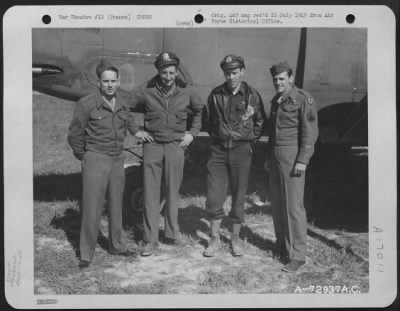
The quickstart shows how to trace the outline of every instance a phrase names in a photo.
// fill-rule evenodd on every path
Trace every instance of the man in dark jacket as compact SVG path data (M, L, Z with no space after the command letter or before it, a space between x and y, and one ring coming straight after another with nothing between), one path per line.
M177 77L180 60L173 52L163 52L156 57L155 65L159 73L134 92L130 103L132 110L144 112L144 131L136 135L144 140L143 154L144 182L144 194L145 208L143 216L143 224L144 228L142 256L152 256L159 235L160 197L160 189L163 182L165 193L166 202L165 211L165 237L167 242L176 245L182 245L178 223L178 209L180 205L179 192L183 177L184 159L184 151L199 133L201 124L201 113L203 105L199 97L195 95L185 82ZM190 128L187 132L188 112L194 117Z
M314 145L318 136L318 125L316 103L309 93L296 87L293 83L293 77L292 70L286 61L270 67L273 83L277 93L271 102L271 118L269 136L269 148L267 156L266 168L270 171L271 199L276 241L275 254L287 264L282 269L287 272L295 272L305 263L306 255L307 229L307 220L304 205L304 192L306 167L314 151Z
M99 91L83 98L77 103L69 129L68 141L76 158L82 161L83 190L80 241L80 268L88 267L93 258L98 236L101 217L104 204L106 188L109 190L109 237L110 253L118 255L130 256L135 254L128 250L121 239L122 227L122 200L125 180L124 167L123 142L128 129L133 135L137 133L138 129L125 102L116 93L120 83L118 69L106 61L101 61L95 69L99 80Z
M220 65L226 79L225 83L213 89L209 96L207 105L204 112L204 124L211 137L210 156L207 166L208 170L207 181L207 199L206 206L209 214L211 231L211 239L203 255L207 257L214 257L220 246L219 229L221 221L224 215L223 204L226 198L229 180L232 196L232 204L229 216L232 222L231 248L234 256L243 256L243 248L239 236L241 225L244 221L244 202L246 193L252 157L252 143L260 136L264 118L262 102L258 92L242 80L245 69L244 61L242 57L234 55L228 55L221 61Z

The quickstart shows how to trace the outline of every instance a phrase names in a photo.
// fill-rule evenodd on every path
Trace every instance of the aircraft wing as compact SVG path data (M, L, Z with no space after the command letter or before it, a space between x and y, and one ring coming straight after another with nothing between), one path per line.
M69 100L76 101L82 97L89 94L97 89L98 79L95 72L95 68L101 59L108 60L119 68L121 82L119 91L123 96L129 94L135 87L144 83L156 73L153 63L156 56L155 54L136 52L138 53L126 53L95 55L89 58L81 68L75 67L61 58L49 60L45 63L33 63L32 71L33 77L33 90L54 96ZM178 76L188 84L193 83L192 79L183 66L179 67Z

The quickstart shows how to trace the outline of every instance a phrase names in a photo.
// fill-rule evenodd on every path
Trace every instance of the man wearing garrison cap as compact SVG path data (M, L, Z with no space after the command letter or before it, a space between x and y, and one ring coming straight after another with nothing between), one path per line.
M276 242L274 253L285 265L282 269L287 272L296 272L305 262L306 257L307 223L306 213L304 205L305 170L314 151L314 145L318 136L318 127L316 103L309 93L296 87L293 83L292 70L287 62L282 62L271 67L270 71L275 89L277 93L271 101L271 120L269 128L269 145L267 154L266 169L270 171L271 199Z
M142 257L152 255L158 242L160 209L160 187L163 183L166 198L165 213L165 241L170 244L182 247L186 244L181 238L178 223L178 209L180 205L179 192L183 177L184 159L184 151L200 131L201 121L201 113L203 106L201 100L183 80L178 77L179 58L173 52L162 52L157 56L154 64L158 72L155 76L134 91L131 98L130 105L133 110L144 113L144 131L138 133L144 143L143 149L144 187L144 201L145 207L143 215L143 247L141 253ZM192 116L193 122L189 122L188 114Z
M81 211L80 250L80 268L88 267L93 258L98 236L106 189L108 188L109 228L109 253L117 255L130 256L135 254L128 250L122 240L122 198L125 180L124 167L123 142L128 129L131 134L138 133L138 128L133 119L125 101L116 93L120 83L118 69L108 61L103 60L96 66L96 72L98 79L98 91L79 100L75 108L69 128L68 141L76 158L80 160L82 165L83 193Z
M212 90L208 98L208 102L204 110L204 116L203 123L211 138L210 155L207 166L208 171L207 180L207 197L206 206L210 220L211 238L203 255L207 257L215 256L220 247L219 229L222 219L225 215L223 207L229 184L232 195L232 203L229 215L231 222L231 248L233 256L242 256L244 252L242 243L239 237L241 225L244 221L244 203L253 151L252 144L260 135L264 118L263 106L260 96L256 90L242 80L245 70L244 59L240 56L228 55L223 58L220 65L225 77L225 82L221 85Z

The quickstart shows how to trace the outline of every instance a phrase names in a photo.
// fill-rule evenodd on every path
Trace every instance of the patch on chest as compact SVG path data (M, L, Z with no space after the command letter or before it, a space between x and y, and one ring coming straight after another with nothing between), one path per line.
M250 105L249 104L246 111L242 116L242 120L248 120L252 115L253 117L255 110L254 112L254 108Z

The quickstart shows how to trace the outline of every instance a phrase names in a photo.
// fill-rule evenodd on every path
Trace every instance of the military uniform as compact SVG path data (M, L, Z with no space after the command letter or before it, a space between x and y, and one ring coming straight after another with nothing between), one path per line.
M83 98L77 102L69 129L68 141L76 158L82 161L82 170L83 190L80 241L80 260L89 263L93 258L98 236L100 223L107 186L109 193L109 241L111 253L126 253L127 249L121 239L122 225L122 201L125 178L124 167L123 142L128 129L133 135L138 131L138 127L135 123L125 101L119 96L114 97L114 109L106 102L101 93L97 92ZM103 65L103 69L99 64L97 68L99 79L102 72L109 67Z
M260 135L264 119L261 98L257 91L242 80L235 94L229 89L226 82L212 90L205 108L203 122L211 138L210 155L207 165L207 195L206 206L211 223L211 238L218 241L219 224L224 215L223 204L226 198L229 184L232 195L232 203L229 215L232 222L232 233L233 239L238 239L240 227L244 220L244 203L248 182L252 157L252 144ZM221 67L224 71L239 68L244 68L244 61L240 56L228 55L221 61ZM213 256L215 247L209 245L204 254L207 258ZM241 249L237 248L237 255L241 254ZM235 248L233 251L235 256Z
M296 163L308 164L314 150L314 145L318 136L318 127L316 103L309 93L292 85L284 94L277 95L272 99L271 106L270 140L268 154L270 170L271 199L277 250L281 255L288 256L289 260L304 262L306 257L307 221L304 203L305 174L296 175L293 170Z
M130 105L132 109L144 113L144 128L155 140L150 143L144 143L143 152L144 194L145 208L143 216L144 234L143 239L146 244L153 244L158 241L159 231L160 201L160 191L161 183L164 183L166 201L165 212L165 237L172 240L180 240L178 221L178 209L180 205L179 194L183 176L184 162L184 148L179 145L185 133L190 133L194 138L198 135L201 125L201 113L203 105L201 100L183 80L176 78L173 87L166 93L163 88L158 74L145 84L137 89L131 98ZM155 65L156 69L171 65L179 66L179 60L174 53L164 52L156 58ZM188 113L194 115L190 130L186 131L187 127ZM164 172L164 180L161 179Z
M261 99L257 91L250 86L245 82L241 82L241 87L236 95L229 93L224 84L214 89L209 96L208 103L206 110L204 123L207 124L207 130L211 138L210 153L210 157L207 166L208 170L207 185L207 207L210 218L221 218L225 215L222 207L225 200L228 187L228 179L232 192L232 207L229 215L235 223L244 223L244 198L247 190L247 186L252 156L252 148L251 143L255 141L260 135L263 122L263 118L261 110L262 104ZM235 101L234 97L241 97Z

